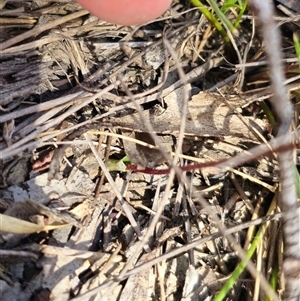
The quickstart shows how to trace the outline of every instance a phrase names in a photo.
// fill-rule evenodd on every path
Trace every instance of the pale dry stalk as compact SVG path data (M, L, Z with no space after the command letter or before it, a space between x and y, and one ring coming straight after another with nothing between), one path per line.
M278 153L278 160L280 171L281 183L280 206L283 213L284 249L284 256L283 271L285 278L285 285L284 300L299 300L300 290L300 216L297 204L297 194L295 182L295 169L293 160L294 156L294 149L288 149ZM280 137L281 141L288 144L292 143L290 134L293 111L293 107L288 98L288 94L284 84L284 79L281 51L280 35L278 30L274 21L274 16L273 7L270 1L252 0L250 2L258 19L265 45L265 50L268 60L271 85L274 95L272 99L272 104L278 123L278 132L277 137Z

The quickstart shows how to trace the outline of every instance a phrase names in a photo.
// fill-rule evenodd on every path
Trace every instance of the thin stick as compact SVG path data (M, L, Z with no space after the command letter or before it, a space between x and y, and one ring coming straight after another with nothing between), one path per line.
M284 300L298 300L300 293L300 215L297 206L297 194L295 182L295 166L293 161L294 155L294 149L292 148L279 153L278 160L280 170L281 184L280 205L284 214L283 219L284 223L283 227L284 237L284 257L283 270L285 277L285 285ZM269 1L250 0L260 24L265 44L265 51L267 55L270 72L271 86L274 95L272 101L272 106L278 120L278 137L287 144L291 144L291 125L293 114L293 107L287 96L286 87L283 85L284 79L281 50L280 34L273 19L274 15L273 7Z
M154 265L162 261L185 253L193 248L199 247L199 245L218 238L224 234L220 232L215 233L207 236L206 237L197 239L190 243L174 249L149 261L137 266L129 271L124 275L115 278L100 285L96 288L89 291L84 294L72 299L72 301L80 301L85 300L101 291L105 288L110 287L114 283L118 283L123 280L127 278L131 275L135 275L143 270L151 268ZM275 219L282 218L282 213L277 213L277 214L256 219L256 220L249 221L241 225L236 226L229 228L225 230L225 235L227 236L252 226L258 225ZM277 297L272 295L274 301L279 299Z

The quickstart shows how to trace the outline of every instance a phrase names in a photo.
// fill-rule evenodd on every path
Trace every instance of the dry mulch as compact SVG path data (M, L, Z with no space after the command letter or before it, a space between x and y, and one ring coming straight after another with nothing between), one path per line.
M278 192L277 157L272 154L233 168L221 169L207 163L231 158L267 141L273 134L262 103L271 96L265 58L257 28L253 32L251 15L245 15L238 30L240 34L227 45L211 25L184 1L174 1L172 8L160 20L144 26L131 28L108 24L98 20L72 1L7 1L0 2L0 153L0 212L34 224L40 230L30 235L26 231L28 224L22 224L23 230L15 234L2 232L0 238L1 249L0 286L2 300L212 300L237 266L239 258L233 243L247 250L255 232L255 227L237 227L244 223L278 211L275 205ZM299 28L299 15L291 10L289 18L279 9L287 76L291 79L288 86L297 114L299 90L298 67L291 34ZM264 235L259 250L253 260L266 278L270 279L270 269L282 261L280 222L271 222ZM252 300L259 281L244 271L227 296L227 300ZM179 168L166 174L155 174L157 169L167 169L182 137L180 129L186 103L188 112L179 160L181 166L194 163L205 164L204 168L182 172ZM144 172L130 172L127 157ZM223 236L227 228L236 227L232 236ZM157 147L151 149L144 144L153 144ZM234 12L227 15L234 21ZM253 64L243 68L245 61ZM153 138L151 128L158 135ZM295 127L299 124L296 114ZM139 145L135 139L145 143Z

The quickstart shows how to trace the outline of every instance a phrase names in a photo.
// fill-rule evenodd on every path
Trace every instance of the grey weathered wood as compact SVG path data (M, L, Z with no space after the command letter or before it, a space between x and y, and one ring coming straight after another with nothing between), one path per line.
M254 126L261 134L265 129L265 125L263 121L252 117L245 117L241 118L221 97L214 94L200 93L192 98L188 104L189 110L185 133L188 135L203 137L204 136L218 137L231 136L240 137L246 139L258 141L257 137L252 130ZM145 125L148 120L156 133L168 133L175 134L179 131L181 119L181 97L167 101L167 108L162 114L158 115L153 114L150 110L144 111L144 115L142 119L137 113L123 117L110 119L113 125L131 129L144 132L148 132ZM229 101L227 102L234 108L238 109L243 104L236 101Z

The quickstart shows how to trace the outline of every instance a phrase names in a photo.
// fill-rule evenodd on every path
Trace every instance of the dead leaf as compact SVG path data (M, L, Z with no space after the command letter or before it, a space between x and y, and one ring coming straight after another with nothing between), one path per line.
M137 165L144 167L152 168L165 162L166 160L162 153L160 149L164 149L165 152L169 153L172 151L173 139L169 136L161 136L157 139L160 139L159 148L150 148L146 146L135 143L125 139L123 141L124 148L126 153L130 159L131 163ZM149 133L141 132L131 132L123 130L122 129L122 133L127 136L132 136L136 139L151 145L156 146L154 141Z
M0 214L0 231L7 232L7 233L24 234L29 234L44 231L48 231L64 227L69 225L68 223L59 225L39 225L29 222L13 217L2 214Z

